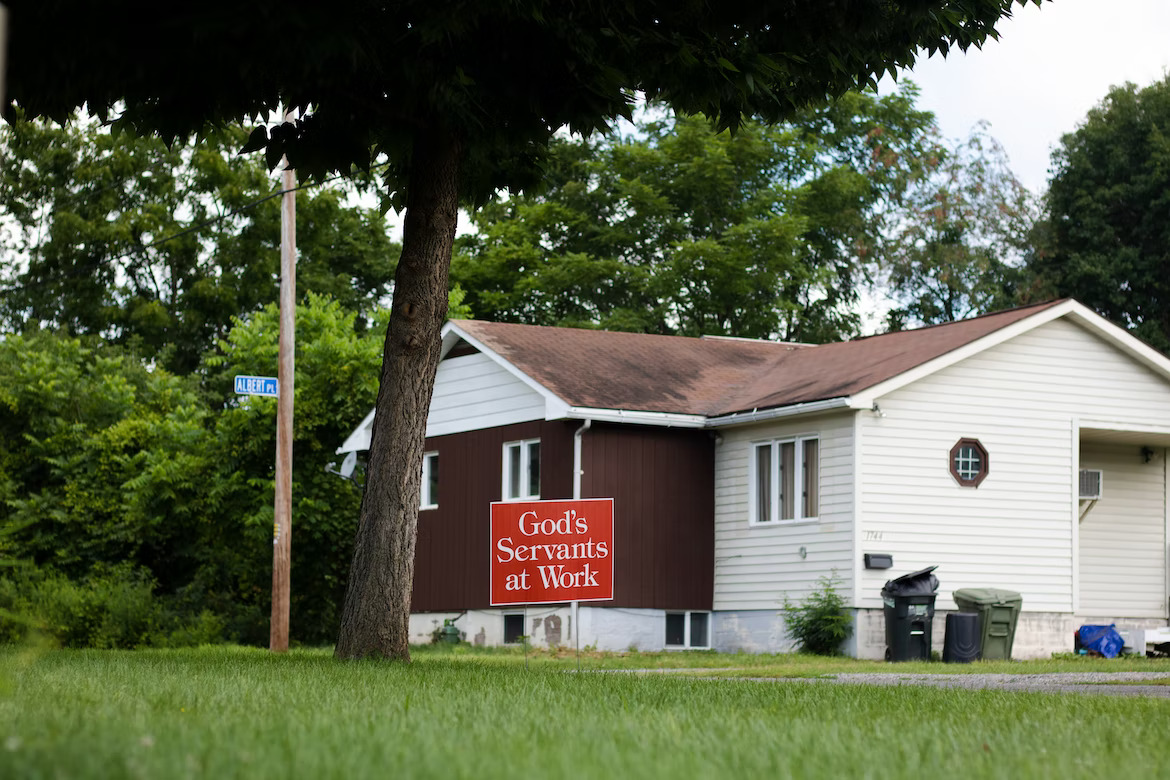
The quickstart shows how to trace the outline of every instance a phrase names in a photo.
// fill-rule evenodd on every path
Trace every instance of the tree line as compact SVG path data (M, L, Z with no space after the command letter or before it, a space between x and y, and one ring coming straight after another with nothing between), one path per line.
M1065 135L1054 154L1048 191L1033 194L1015 178L1006 155L985 124L977 125L966 139L943 139L931 115L916 108L912 84L884 97L855 92L825 107L806 110L780 126L747 120L734 135L699 117L677 116L651 106L630 129L594 140L558 139L551 145L544 192L489 203L473 215L476 232L458 241L451 274L467 291L471 309L487 319L687 335L713 334L819 343L859 336L861 302L867 295L887 299L884 329L945 322L1056 297L1075 297L1162 351L1170 351L1170 218L1170 177L1165 140L1170 134L1170 81L1115 87L1077 129Z
M0 129L0 289L0 563L0 640L16 640L33 628L72 646L140 646L229 641L262 644L268 636L275 438L275 401L231 395L234 374L274 375L277 356L280 222L274 179L260 162L238 155L247 134L230 128L194 144L174 146L101 127L95 120L76 117L65 126L19 118ZM361 498L361 485L326 472L336 448L375 402L392 268L401 248L390 238L381 210L358 203L361 176L298 191L298 337L294 443L295 521L299 554L293 572L292 614L296 641L321 645L335 640Z
M224 129L194 144L169 146L78 119L63 127L19 117L0 131L1 266L0 271L0 536L0 637L14 640L34 625L69 645L128 646L232 640L259 643L267 636L275 405L267 399L237 399L229 395L231 375L275 372L280 211L265 167L235 153L249 140L243 130ZM716 334L822 343L858 335L862 296L880 290L895 301L885 327L942 322L1049 297L1074 296L1165 352L1170 346L1166 231L1170 230L1170 79L1145 87L1116 87L1057 148L1049 191L1037 199L1015 180L1002 150L983 126L959 143L942 139L911 85L885 97L857 91L774 124L746 119L733 134L716 123L651 102L618 131L586 139L556 136L549 145L540 191L491 200L471 215L475 231L457 241L452 266L453 316L685 335ZM336 637L361 500L361 487L326 472L335 448L374 404L398 247L388 236L381 210L354 204L355 181L298 192L299 291L293 512L294 548L292 634L301 643L328 643Z

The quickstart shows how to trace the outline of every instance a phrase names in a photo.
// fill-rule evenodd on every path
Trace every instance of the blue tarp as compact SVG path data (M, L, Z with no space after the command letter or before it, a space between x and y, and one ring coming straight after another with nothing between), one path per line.
M1120 654L1124 645L1124 640L1115 628L1114 624L1106 626L1102 625L1084 625L1079 628L1078 633L1082 646L1088 650L1099 654L1107 658L1115 658Z

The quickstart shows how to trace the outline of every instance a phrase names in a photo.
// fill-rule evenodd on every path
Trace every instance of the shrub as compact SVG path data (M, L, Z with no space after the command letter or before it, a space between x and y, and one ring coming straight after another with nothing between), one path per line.
M835 588L839 583L835 575L830 577L822 577L819 581L820 588L809 595L804 601L794 605L786 597L783 610L789 635L797 642L801 651L821 655L839 655L841 643L852 635L852 619L846 610L844 600Z
M152 638L151 645L162 647L192 647L223 642L225 630L225 620L209 610L203 610L197 615L177 622L168 633L158 635Z
M156 595L154 582L145 570L126 563L113 566L98 566L82 581L74 581L59 572L31 567L19 567L0 580L0 644L25 640L30 630L42 632L64 648L117 648L193 646L223 641L224 620L207 609L195 614L176 613L167 607L171 602Z
M100 566L82 582L75 582L57 573L46 576L34 589L33 602L39 617L44 620L47 631L65 647L130 648L149 644L150 637L159 631L163 623L163 612L153 595L154 583L141 571L126 563L110 567Z
M22 641L31 630L41 628L40 622L34 617L27 587L21 587L26 577L27 566L5 566L0 580L0 644L8 644Z

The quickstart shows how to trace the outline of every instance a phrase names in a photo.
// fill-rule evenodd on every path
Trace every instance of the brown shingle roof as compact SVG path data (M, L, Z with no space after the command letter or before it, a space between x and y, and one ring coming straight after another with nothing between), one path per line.
M715 416L740 411L769 408L853 395L1060 302L1049 302L947 324L818 346L729 339L704 339L462 320L453 323L572 406Z

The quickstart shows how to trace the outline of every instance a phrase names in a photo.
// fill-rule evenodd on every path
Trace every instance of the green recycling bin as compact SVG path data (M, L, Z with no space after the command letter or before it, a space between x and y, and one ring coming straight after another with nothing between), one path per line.
M961 612L973 612L979 614L980 658L984 660L1010 660L1015 633L1022 602L1021 594L1014 591L995 588L962 588L953 592L953 599Z

